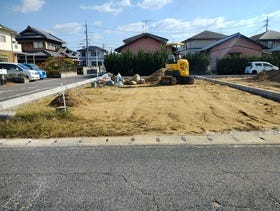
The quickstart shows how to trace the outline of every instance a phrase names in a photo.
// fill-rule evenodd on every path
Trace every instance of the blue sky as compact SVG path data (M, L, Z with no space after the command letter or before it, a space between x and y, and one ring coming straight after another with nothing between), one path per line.
M280 32L280 0L0 0L0 24L19 32L23 31L28 25L36 28L48 31L66 42L67 47L74 50L80 49L85 46L85 25L87 22L88 30L89 44L104 47L108 50L115 49L123 44L123 40L130 37L141 33L144 31L166 38L171 42L178 41L182 41L204 30L208 30L228 35L239 32L249 37L265 31L266 18L268 17L268 29Z

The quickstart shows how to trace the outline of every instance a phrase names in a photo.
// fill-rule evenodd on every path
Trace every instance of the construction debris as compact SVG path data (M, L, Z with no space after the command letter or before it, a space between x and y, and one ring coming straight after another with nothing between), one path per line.
M146 78L145 81L148 83L154 84L158 84L159 83L161 79L164 75L165 68L162 68L158 70Z
M145 80L144 78L140 78L142 77L138 74L136 74L131 78L126 78L128 79L124 81L124 85L134 85L141 84L145 84Z

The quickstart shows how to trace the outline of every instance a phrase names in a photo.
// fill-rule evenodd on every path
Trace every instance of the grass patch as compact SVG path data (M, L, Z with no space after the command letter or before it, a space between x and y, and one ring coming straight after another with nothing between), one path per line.
M103 136L120 135L124 135L128 133L121 130L117 127L114 129L105 127L97 121L91 120L86 120L72 114L71 109L68 109L66 113L64 110L57 110L53 108L45 106L36 107L36 105L31 104L31 105L18 110L16 115L13 118L2 121L0 121L0 138L47 138L60 137Z
M68 134L70 129L76 121L79 121L79 118L71 114L71 112L57 111L52 108L42 108L40 109L23 109L18 111L14 118L3 121L0 122L0 126L1 128L0 133L0 137L7 138L14 138L19 137L23 138L56 137L56 136L60 137L64 136Z

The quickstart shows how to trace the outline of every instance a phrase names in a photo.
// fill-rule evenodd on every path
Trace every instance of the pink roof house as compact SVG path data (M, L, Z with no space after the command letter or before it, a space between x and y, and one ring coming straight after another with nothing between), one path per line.
M168 39L161 37L148 33L144 33L137 35L127 39L123 40L124 44L114 50L120 53L130 50L132 53L136 53L141 50L142 50L145 52L152 52L159 51L163 45L164 47L168 40Z
M210 62L211 70L216 70L216 64L217 60L224 57L228 55L247 56L261 56L262 54L263 49L266 49L267 47L239 33L236 33L218 41L200 50L200 52L202 52L206 53L210 55Z

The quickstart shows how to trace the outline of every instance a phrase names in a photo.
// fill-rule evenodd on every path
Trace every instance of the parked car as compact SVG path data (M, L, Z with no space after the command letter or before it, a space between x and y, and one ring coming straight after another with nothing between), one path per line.
M249 62L246 67L245 70L245 74L256 74L261 72L264 71L279 70L279 67L273 65L267 62L259 61L255 61L257 62Z
M36 70L32 70L24 65L19 63L4 62L0 62L0 69L6 69L7 71L7 78L10 79L19 79L23 77L21 76L25 76L26 77L28 81L32 81L39 80L40 78L39 74Z
M39 71L38 72L40 76L40 80L41 79L47 78L47 75L45 71L39 68L36 64L30 63L24 63L24 65L33 70Z

